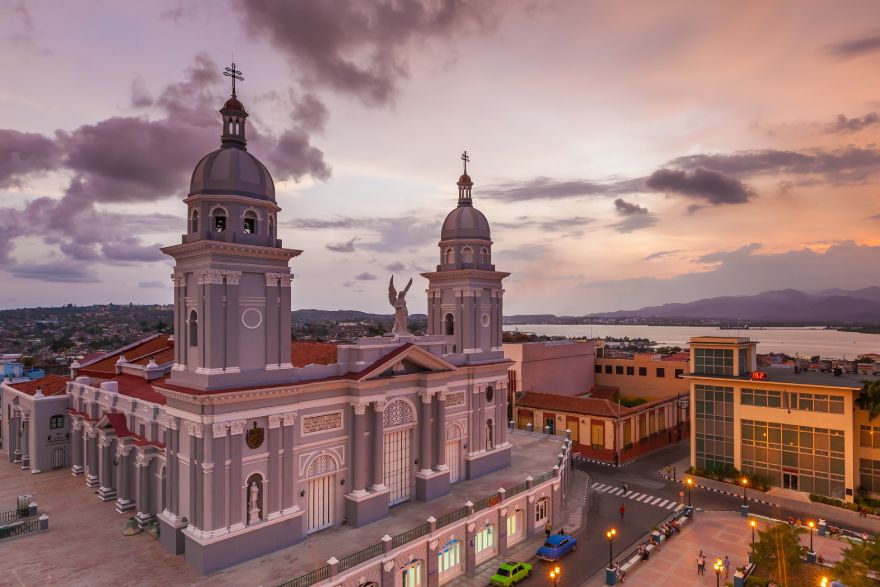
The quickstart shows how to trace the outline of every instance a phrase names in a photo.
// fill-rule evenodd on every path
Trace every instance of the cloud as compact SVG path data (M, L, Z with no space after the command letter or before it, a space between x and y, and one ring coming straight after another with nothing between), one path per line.
M357 237L360 242L359 248L381 252L398 252L403 249L413 249L439 240L439 218L427 218L422 214L412 213L395 217L365 217L359 218L340 216L331 219L301 218L283 223L294 228L310 230L339 229L357 230L361 233Z
M448 38L488 30L496 21L494 6L483 2L398 2L394 0L367 2L328 2L317 0L249 2L245 0L234 0L246 32L256 38L266 38L290 60L293 71L305 78L306 83L320 85L341 93L353 95L369 105L385 105L394 100L400 81L408 76L408 62L406 51L415 43L422 43L433 38Z
M397 261L389 264L384 267L388 271L393 273L396 272L400 272L406 269L406 265L401 262Z
M165 283L157 280L149 281L140 282L139 285L140 288L155 289L164 289L168 286Z
M563 181L541 176L531 180L520 182L507 182L488 186L480 190L480 195L492 199L499 199L511 201L524 201L536 199L556 199L614 194L620 192L614 184L604 184L588 180L573 180Z
M329 114L327 108L317 97L312 94L306 94L300 99L295 101L293 119L301 125L303 129L311 132L322 131L326 124Z
M747 202L755 194L748 187L738 180L718 172L699 167L691 171L686 171L671 169L662 169L655 172L646 179L646 186L656 191L662 191L675 193L691 198L699 199L714 205L727 204L738 204Z
M334 252L347 253L354 252L355 248L354 244L358 237L354 237L348 241L341 243L330 243L326 245L326 249Z
M876 112L871 112L861 117L849 118L842 114L839 114L834 122L828 127L827 132L834 133L855 132L876 124L880 121L880 115Z
M623 216L646 215L649 213L648 209L626 201L621 198L617 198L614 203L617 213Z
M684 250L678 249L673 250L658 251L654 253L647 255L644 259L646 261L674 255L684 252Z
M630 233L645 228L653 226L658 222L655 216L645 214L647 215L635 215L629 216L615 223L610 224L609 227L623 233Z
M554 233L568 231L569 234L582 234L582 231L576 230L582 227L594 222L594 219L580 216L570 216L559 218L550 218L538 219L527 216L520 216L509 222L496 222L492 223L493 227L504 229L519 229L536 228L542 231Z
M837 58L846 59L861 56L866 54L880 51L880 36L876 34L853 39L831 45L826 48L827 53Z
M83 264L73 263L66 261L53 261L44 264L30 263L18 265L7 268L8 272L15 277L43 281L61 283L84 283L100 281L92 272L91 268Z
M27 133L6 129L0 129L0 188L21 187L25 177L34 174L41 174L54 168L60 161L61 151L59 147L52 139L36 133Z
M331 171L324 159L323 152L310 144L310 138L306 131L300 128L293 128L281 133L276 144L269 152L267 159L275 176L280 180L289 179L299 180L307 174L324 181L330 177Z
M159 250L160 244L155 244L147 246L142 245L139 238L135 237L126 237L115 241L111 244L102 244L102 251L106 259L114 261L129 262L147 262L162 261L168 258Z
M369 281L378 279L378 277L368 272L362 272L354 277L355 280L365 281Z

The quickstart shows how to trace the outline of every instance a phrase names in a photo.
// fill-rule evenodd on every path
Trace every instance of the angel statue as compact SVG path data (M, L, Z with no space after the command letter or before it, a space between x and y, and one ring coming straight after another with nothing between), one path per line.
M408 335L408 312L405 297L412 284L412 277L403 291L397 292L394 285L392 275L389 286L389 302L395 309L395 319L392 331L392 335Z

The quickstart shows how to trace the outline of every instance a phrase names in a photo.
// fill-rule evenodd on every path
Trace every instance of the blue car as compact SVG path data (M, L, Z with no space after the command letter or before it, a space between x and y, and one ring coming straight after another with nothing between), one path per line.
M547 561L556 561L568 553L577 549L577 539L570 535L558 534L554 534L547 538L544 544L537 550L537 558Z

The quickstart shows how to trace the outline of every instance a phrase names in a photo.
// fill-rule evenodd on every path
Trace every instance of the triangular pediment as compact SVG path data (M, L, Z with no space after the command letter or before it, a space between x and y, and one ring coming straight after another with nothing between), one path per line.
M409 344L392 351L359 374L357 381L363 381L419 373L436 373L459 370L456 366L433 354L415 345Z

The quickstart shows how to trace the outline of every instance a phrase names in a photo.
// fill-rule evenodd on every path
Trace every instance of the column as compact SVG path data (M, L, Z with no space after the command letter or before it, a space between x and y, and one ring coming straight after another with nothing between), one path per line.
M281 429L282 417L278 415L269 415L268 420L268 479L264 481L264 504L263 520L279 516L281 509L281 472L282 466L281 457ZM268 480L268 493L266 486Z
M190 483L188 492L189 512L189 525L204 530L202 510L203 474L201 466L202 462L202 447L203 427L200 423L189 422L187 426L187 441L189 445L189 453L190 457L189 474Z
M278 348L279 298L278 273L265 273L265 291L266 303L265 312L266 318L264 322L265 336L265 358L267 367L277 368L279 363Z
M279 362L282 368L292 368L291 359L291 296L292 292L291 287L292 275L281 273L279 281L279 309L278 328Z
M353 414L353 437L352 435L353 449L352 451L355 456L353 463L353 482L352 493L355 495L362 495L366 494L367 476L369 465L368 449L366 444L367 424L366 410L367 404L364 402L352 402Z
M21 444L21 431L20 416L17 412L10 425L10 438L11 442L10 453L10 460L14 463L21 463L21 452L20 448Z
M229 457L231 466L230 470L229 489L230 503L229 520L231 528L236 529L245 527L243 494L245 481L242 477L241 459L242 455L243 435L246 422L242 420L230 423L230 436L229 440L230 452Z
M175 418L169 417L166 423L165 437L166 439L166 506L172 515L178 516L180 512L179 503L179 479L180 475L178 454L179 440L179 421Z
M21 423L21 469L30 469L29 446L29 414L25 413L23 416Z
M419 394L422 400L421 405L420 433L421 438L420 445L420 465L422 473L430 473L432 465L432 451L431 447L432 427L431 408L432 394L427 390L422 390Z
M136 483L136 498L137 510L136 517L141 528L153 515L154 509L151 503L150 480L149 471L151 458L147 455L141 454L137 455L135 463Z
M98 494L100 499L107 502L116 496L116 492L114 488L113 469L112 438L102 434L99 439L99 489Z
M72 417L72 436L71 447L72 459L71 474L75 476L83 475L84 470L83 463L83 424L81 418L77 417Z
M445 444L446 438L445 434L446 426L446 391L441 391L435 394L436 402L436 420L434 429L435 435L435 443L434 452L435 456L434 465L435 470L440 471L444 471L448 469L446 461L446 449Z
M378 401L373 403L373 449L372 453L373 465L373 473L372 477L373 481L372 489L375 491L381 491L386 489L384 482L384 460L383 462L384 449L383 445L384 439L384 417L385 401Z
M239 311L239 283L241 275L241 271L227 271L225 276L226 280L226 303L225 308L227 329L237 328ZM232 336L228 335L224 340L225 350L225 368L234 372L239 369L239 341L237 336Z
M294 426L296 418L296 413L289 413L283 415L282 442L282 514L287 513L294 508L294 491L295 487L294 454L293 446L294 438Z
M493 432L495 436L495 446L503 445L506 440L507 418L505 407L505 392L502 388L503 383L499 381L494 384L494 393L495 411Z
M124 445L120 439L117 444L116 456L118 460L118 465L116 470L117 476L116 487L117 485L117 493L116 510L120 513L133 508L135 504L132 501L130 487L131 445Z
M469 442L472 454L484 450L485 446L484 441L482 405L483 403L483 385L475 384L472 394L472 403L471 405L473 429L471 432Z
M86 443L88 450L88 463L87 486L91 487L95 487L99 485L99 474L100 470L98 438L97 432L94 428L90 428L88 432Z

